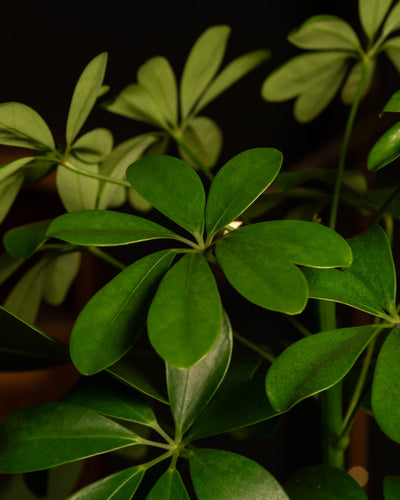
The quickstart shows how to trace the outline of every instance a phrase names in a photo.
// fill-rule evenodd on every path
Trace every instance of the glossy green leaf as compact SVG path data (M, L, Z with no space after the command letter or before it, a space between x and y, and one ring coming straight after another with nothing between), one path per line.
M91 377L86 377L82 376L71 390L63 397L63 401L92 409L104 415L111 417L125 420L151 426L155 423L156 419L152 409L143 397L126 385L102 373Z
M29 370L62 362L69 362L68 348L46 333L31 325L4 308L0 306L0 369L3 371L16 371Z
M157 352L165 361L177 368L186 368L190 367L202 359L212 348L220 333L222 321L222 308L219 294L213 274L204 256L199 253L191 253L183 256L166 274L162 280L150 307L147 321L148 333L150 341Z
M397 500L400 496L400 478L395 476L386 476L384 479L383 483L384 495L384 500Z
M296 46L304 49L321 50L337 50L339 49L353 51L360 51L361 48L359 40L352 27L345 21L337 16L327 15L318 15L308 19L298 28L290 33L288 37L289 41Z
M55 146L53 137L47 125L38 113L24 104L17 102L8 102L0 104L0 144L20 147L43 151L44 150L54 150Z
M0 424L0 473L19 473L45 469L91 456L140 443L140 439L138 435L124 427L107 418L102 416L91 410L65 403L46 403L19 410L4 418Z
M171 469L169 468L160 478L155 484L146 498L146 500L190 500L189 496L179 473L176 469Z
M399 29L400 29L400 2L397 2L394 6L390 11L383 25L382 30L382 36L385 37L390 34L390 33Z
M303 468L293 474L285 484L285 488L291 500L367 500L367 496L361 487L352 476L337 468L325 465L316 465Z
M121 382L139 391L143 394L152 398L160 402L168 404L167 395L167 390L165 382L165 364L161 359L153 350L149 351L145 351L134 348L121 359L107 369L107 372Z
M214 346L208 354L196 364L187 369L179 369L167 364L167 381L169 400L172 413L177 431L181 434L185 433L208 403L216 392L222 381L227 371L230 362L233 342L231 326L228 317L224 313L221 331Z
M197 115L183 131L182 138L188 150L179 145L179 154L184 161L197 170L199 167L199 160L204 167L209 168L214 167L220 155L222 147L222 132L215 122L209 118Z
M23 264L24 260L19 258L15 258L11 257L8 253L2 253L0 256L0 285L4 282Z
M308 397L318 393L331 387L341 380L349 371L376 333L376 328L369 326L352 327L322 332L302 339L291 345L278 356L269 369L266 376L266 389L269 400L276 411L287 411L296 404Z
M108 367L120 359L131 347L144 327L147 311L156 289L161 278L170 265L175 255L172 251L160 251L149 255L135 262L122 271L95 294L81 311L74 325L71 336L70 345L71 358L79 371L85 375L92 375Z
M84 163L93 164L100 162L111 152L113 145L113 136L111 132L104 128L97 128L85 134L75 141L70 151L70 153Z
M81 256L80 252L74 252L57 255L48 262L42 293L45 301L52 305L59 305L64 301L69 290L79 270L81 260Z
M394 329L385 340L378 356L373 380L371 401L374 416L378 424L384 433L391 439L400 443L400 393L398 379L400 372L400 335L398 329Z
M289 500L283 489L275 478L265 469L257 463L244 456L223 450L209 449L198 449L192 452L189 459L191 476L198 500L224 500L228 498L232 500L263 500L267 499L282 500Z
M140 484L144 475L145 471L142 466L134 466L105 477L83 488L66 499L67 500L130 500L133 496Z
M177 239L178 237L175 233L149 220L134 215L107 210L90 210L64 214L53 220L47 231L47 237L54 237L77 245L102 246L111 246L128 244L155 239Z
M203 232L204 222L205 192L200 178L192 168L180 159L165 155L153 155L141 159L130 166L126 172L128 180L137 191L142 196L158 210L170 219L193 234L200 237Z
M389 314L395 316L396 278L392 254L389 242L383 229L378 226L374 226L366 231L348 240L353 254L353 261L351 266L341 269L328 269L324 270L312 269L306 269L302 270L307 279L310 297L343 303L377 316L387 319Z
M94 209L96 206L99 187L99 180L89 177L85 175L74 172L62 166L58 166L56 176L56 183L58 192L62 202L67 211L71 212L83 210ZM91 174L98 174L99 168L97 164L87 164L73 157L68 157L75 168Z
M185 64L183 71L180 87L180 94L181 114L185 118L189 113L208 86L220 67L224 56L227 42L230 32L230 27L222 25L220 26L213 26L205 30L202 34L196 41L191 50Z
M313 52L299 55L293 58L272 73L264 82L262 88L262 95L265 100L270 101L277 102L291 99L317 86L321 80L325 80L325 75L332 75L341 69L348 56L347 52L333 51L324 51L322 52Z
M29 258L46 239L46 230L51 221L51 220L42 221L33 223L11 229L4 234L3 241L4 246L9 255L15 258Z
M394 93L386 104L383 111L386 112L400 112L400 91L398 91Z
M362 27L367 36L372 39L382 23L392 3L392 0L359 0L358 4L359 8L359 15Z
M67 145L71 145L87 119L99 96L105 73L108 58L107 53L101 53L89 62L79 78L74 90L68 114L66 128L66 137Z
M395 37L389 39L389 40L384 43L382 47L386 54L389 58L399 73L400 71L400 36Z
M250 206L272 182L278 173L282 163L282 154L274 148L254 148L238 154L228 161L218 172L211 186L206 207L206 225L208 238L210 238L218 231L231 222Z
M194 116L209 103L221 94L227 89L248 73L262 64L270 57L270 52L264 49L260 49L245 54L236 58L221 70L210 83L200 98L193 111Z
M144 134L123 142L114 148L112 152L99 166L99 172L103 175L122 180L126 179L125 173L128 166L135 161L137 161L148 148L157 141L157 136L150 134ZM109 182L100 183L99 196L97 206L98 209L106 209L111 205L117 192L122 190L125 194L125 188Z
M145 88L151 95L154 101L161 112L165 120L173 126L177 126L178 116L178 91L175 76L172 68L168 60L160 56L156 56L144 63L139 69L137 73L138 83Z
M369 153L367 160L367 166L370 171L377 171L396 160L400 155L400 122L397 122L388 129L375 143Z
M351 104L354 100L362 78L363 72L363 66L366 65L366 80L364 85L363 90L362 96L364 96L368 91L372 82L375 70L376 64L376 60L372 59L367 63L359 61L354 65L346 79L341 92L341 97L342 101L346 104Z
M272 408L265 393L265 382L264 377L257 377L224 387L223 384L210 403L196 420L187 437L190 441L228 432L255 424L270 419L280 414Z

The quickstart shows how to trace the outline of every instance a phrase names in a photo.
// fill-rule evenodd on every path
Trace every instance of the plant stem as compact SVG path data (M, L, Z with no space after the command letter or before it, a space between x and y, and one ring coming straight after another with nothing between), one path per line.
M84 176L106 182L111 183L127 188L131 189L132 187L129 182L114 178L113 178L92 172L76 167L66 160L61 158L59 161L59 165L71 171Z
M258 354L266 360L271 363L275 360L274 356L270 354L261 347L249 340L242 336L236 332L233 332L233 336L244 345L252 350Z
M172 450L165 453L146 463L140 465L141 468L145 470L147 470L153 466L170 457L173 453L173 451Z
M127 266L100 249L97 247L91 246L87 248L89 252L106 262L117 268L122 270L126 268Z
M165 439L165 441L171 445L175 445L175 444L174 440L170 437L158 423L156 420L151 426L159 435Z
M171 445L169 444L161 443L150 440L149 440L142 438L141 437L139 442L138 440L138 444L146 445L154 447L161 448L169 450L171 450Z

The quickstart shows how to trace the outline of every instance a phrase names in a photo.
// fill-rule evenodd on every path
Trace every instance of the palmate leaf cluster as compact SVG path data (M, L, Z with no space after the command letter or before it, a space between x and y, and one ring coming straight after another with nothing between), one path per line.
M348 473L328 465L310 466L297 471L282 486L269 471L245 455L202 446L201 439L242 429L270 420L274 423L304 399L315 397L358 373L362 353L377 357L368 386L357 387L366 380L362 368L354 391L387 436L400 444L399 417L400 393L398 383L400 360L395 268L389 237L378 223L347 239L315 218L289 214L282 220L264 219L271 209L301 191L315 214L328 202L326 190L302 188L311 179L331 189L335 179L331 170L281 171L284 156L274 147L256 147L237 154L211 174L222 148L221 131L211 119L199 115L206 105L268 57L268 51L258 50L239 57L220 70L230 30L226 25L207 29L191 49L178 87L172 67L165 57L155 56L139 68L136 81L103 105L108 111L153 125L159 130L135 137L114 147L112 133L102 127L80 134L92 109L108 89L103 83L108 54L99 54L85 68L76 85L66 123L65 146L57 146L45 121L32 109L20 103L0 103L0 144L28 149L30 155L0 167L0 217L4 220L23 182L36 182L56 170L56 186L66 214L11 229L2 238L6 252L0 256L0 283L10 279L17 270L24 271L0 309L0 368L7 371L28 370L72 362L82 376L60 400L18 410L0 422L0 472L12 475L1 491L6 500L18 497L33 500L39 496L28 480L48 468L46 500L63 497L69 500L129 499L141 493L149 469L161 462L166 464L146 494L147 500L190 499L192 489L199 500L319 499L323 497L365 499L365 493ZM399 28L400 3L359 1L360 20L370 46L364 51L354 30L343 20L328 15L311 18L289 36L291 43L314 52L296 57L266 79L261 92L265 99L283 100L298 96L294 112L299 121L308 121L321 112L344 81L342 100L354 103L359 88L365 93L374 74L375 56L382 50L397 64L396 38L386 38ZM311 304L339 303L370 315L368 324L310 332L275 356L265 347L252 345L258 353L250 358L236 357L237 333L225 306L220 285L228 283L242 298L260 308L288 318L302 313ZM87 302L76 319L68 346L34 326L42 299L54 305L62 303L79 269L81 253L89 250L118 266L114 276ZM385 194L367 191L365 178L358 172L345 171L341 201L372 214L398 217ZM111 452L127 457L130 465L75 492L73 484L86 458ZM375 171L399 156L392 130L372 149L368 167ZM151 241L162 247L124 265L105 252L114 247L144 244ZM398 498L399 477L386 476L383 487L386 500ZM349 401L340 438L345 439L358 407ZM176 141L181 159L166 154L169 140ZM384 111L399 111L396 93ZM161 452L149 461L141 460L149 448ZM153 210L161 216L162 224L152 219ZM138 347L149 339L150 349ZM188 459L189 471L179 465ZM272 193L268 188L274 183L278 190Z

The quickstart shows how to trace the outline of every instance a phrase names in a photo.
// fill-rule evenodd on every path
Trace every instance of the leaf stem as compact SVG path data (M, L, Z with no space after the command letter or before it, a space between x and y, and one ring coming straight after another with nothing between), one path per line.
M170 457L173 453L173 451L171 450L163 454L148 462L141 465L140 467L145 470L147 470L153 466L165 460Z
M164 430L159 424L156 420L151 426L160 436L164 438L166 442L170 444L171 446L175 446L175 442Z
M86 248L88 249L87 250L94 255L99 258L117 268L122 270L126 268L127 266L111 256L97 247L91 246Z
M240 342L244 345L252 350L258 354L266 360L271 363L275 360L275 357L269 353L264 349L253 342L247 339L236 332L233 332L233 336Z
M70 163L66 159L62 158L63 159L58 160L58 164L63 167L71 171L84 176L106 182L111 183L127 188L132 189L132 187L129 182L99 174L94 173L84 169L78 168Z
M155 441L149 440L143 438L139 438L141 439L137 441L137 444L141 444L164 449L171 450L171 444L160 443Z
M284 314L284 318L305 337L309 336L313 335L312 334L302 323L292 316Z

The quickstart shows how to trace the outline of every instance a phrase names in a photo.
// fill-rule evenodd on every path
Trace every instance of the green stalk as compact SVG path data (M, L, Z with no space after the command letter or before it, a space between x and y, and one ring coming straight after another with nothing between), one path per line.
M63 158L62 160L59 160L59 165L67 169L80 175L106 182L111 183L127 188L132 189L132 187L129 182L114 178L113 178L85 170L81 168L78 168Z

